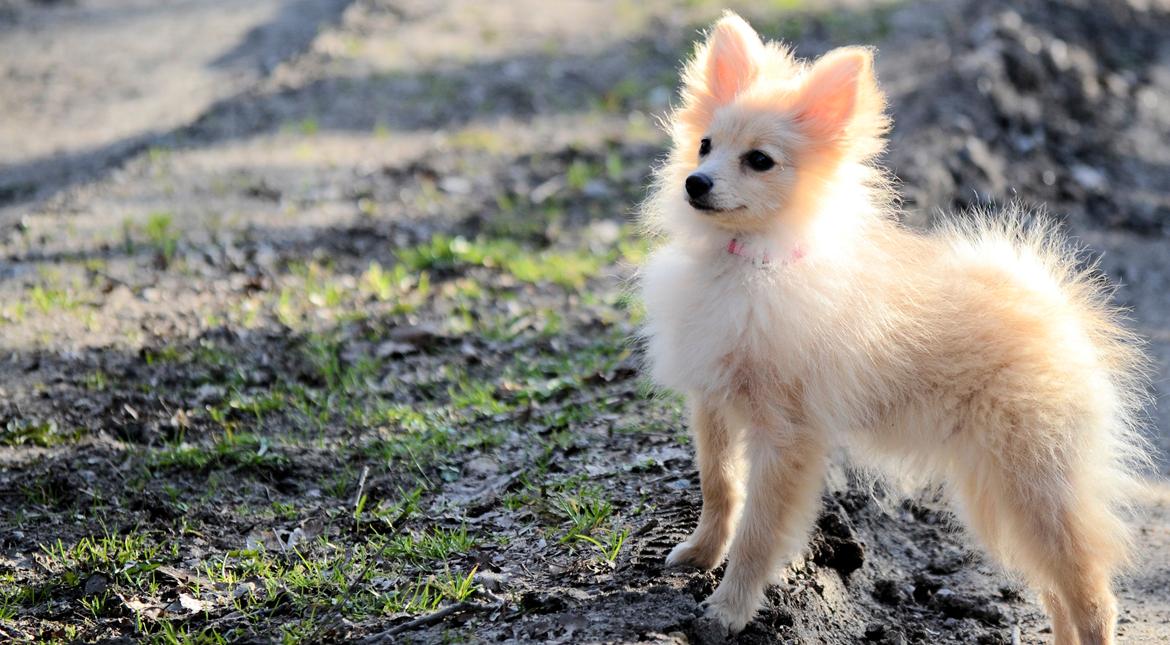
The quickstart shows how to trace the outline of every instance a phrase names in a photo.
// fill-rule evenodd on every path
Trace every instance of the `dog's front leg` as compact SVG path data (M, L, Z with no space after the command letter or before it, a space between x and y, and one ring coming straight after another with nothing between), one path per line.
M728 567L721 583L706 603L708 614L734 632L741 630L751 619L763 602L765 588L786 556L791 557L803 547L809 530L817 515L827 458L827 450L823 436L808 428L780 424L748 430L746 440L749 465L747 496L736 534L730 550Z
M691 402L691 425L695 441L702 496L702 510L697 528L687 540L677 545L667 557L667 566L692 566L706 570L714 568L722 561L732 534L742 501L742 462L738 442L721 411L717 407L699 402Z

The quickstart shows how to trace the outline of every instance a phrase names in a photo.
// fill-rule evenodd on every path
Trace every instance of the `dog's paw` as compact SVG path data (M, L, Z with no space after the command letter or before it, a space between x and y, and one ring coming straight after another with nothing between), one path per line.
M752 619L759 607L760 602L755 598L740 591L731 590L722 583L716 590L703 604L705 608L705 615L716 622L731 633L736 634L743 630Z
M693 567L703 570L709 570L715 568L721 560L721 554L711 552L711 550L697 547L689 540L677 544L668 555L666 559L667 568Z

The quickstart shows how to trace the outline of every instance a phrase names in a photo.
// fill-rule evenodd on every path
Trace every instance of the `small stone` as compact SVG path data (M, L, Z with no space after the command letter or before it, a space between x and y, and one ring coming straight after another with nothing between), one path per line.
M395 341L388 341L378 345L375 351L376 357L380 359L402 356L419 352L418 348L413 344Z
M498 474L500 470L499 462L494 458L487 456L479 456L466 462L463 470L466 475L478 477L483 477Z
M167 613L178 614L183 615L197 613L203 611L205 605L201 601L183 592L177 600L168 605L166 609Z
M427 324L409 325L396 327L389 332L389 339L394 342L408 344L421 349L446 339L446 337L436 326Z
M582 190L584 196L592 198L599 199L611 196L613 192L609 185L605 180L599 179L595 179L586 183Z
M896 581L892 579L880 579L875 582L872 594L874 598L883 603L889 605L897 605L901 603L902 599L902 594Z
M255 584L250 582L243 582L235 587L233 590L232 595L233 600L238 600L245 597L250 597L254 594L255 588Z
M508 583L508 578L504 574L485 570L481 570L476 573L475 577L475 581L485 589L489 591L499 591Z
M869 623L865 629L864 636L867 641L879 642L883 640L886 634L886 629L884 625L880 623Z
M194 399L197 404L204 404L213 402L217 402L225 396L226 392L225 388L210 383L206 383L197 388L194 394Z
M279 255L270 245L261 245L256 250L253 259L254 263L261 268L269 271L276 270L279 259Z
M101 574L93 574L86 580L83 593L86 596L92 596L100 594L106 591L109 585L109 579L105 576Z
M597 221L590 225L589 229L589 233L591 237L599 242L607 244L613 244L620 238L622 234L620 226L617 221L606 219Z
M533 204L538 205L557 194L564 186L564 182L562 178L558 176L550 179L540 184L530 193L529 198Z
M464 195L470 193L472 189L472 182L468 179L464 177L454 176L449 176L440 180L439 185L440 189L447 193L457 195Z
M1075 164L1070 169L1073 180L1082 187L1087 190L1096 193L1103 193L1107 187L1108 183L1107 178L1101 170L1082 164Z

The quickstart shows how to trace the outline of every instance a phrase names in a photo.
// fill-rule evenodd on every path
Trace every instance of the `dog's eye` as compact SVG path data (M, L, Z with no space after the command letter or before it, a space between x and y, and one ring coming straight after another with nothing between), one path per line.
M771 169L775 164L774 160L764 152L757 150L752 150L745 155L744 159L749 166L754 170L762 172Z
M705 156L710 153L711 147L711 142L709 138L703 138L700 143L699 150L699 156Z

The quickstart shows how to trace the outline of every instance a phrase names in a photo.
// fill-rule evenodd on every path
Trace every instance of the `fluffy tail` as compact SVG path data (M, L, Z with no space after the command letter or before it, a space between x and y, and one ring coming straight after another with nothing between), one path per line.
M1041 294L1052 296L1071 317L1078 336L1092 348L1091 380L1099 396L1093 396L1092 427L1083 429L1081 469L1083 491L1108 518L1111 527L1112 558L1120 565L1128 561L1131 539L1124 518L1146 486L1143 474L1151 469L1151 451L1140 431L1147 421L1152 368L1141 339L1126 327L1126 311L1111 303L1116 287L1108 283L1096 260L1090 260L1084 248L1074 245L1043 212L1030 212L1014 204L993 216L985 211L943 224L943 233L961 256L966 255L975 261L1015 267L1015 275Z

